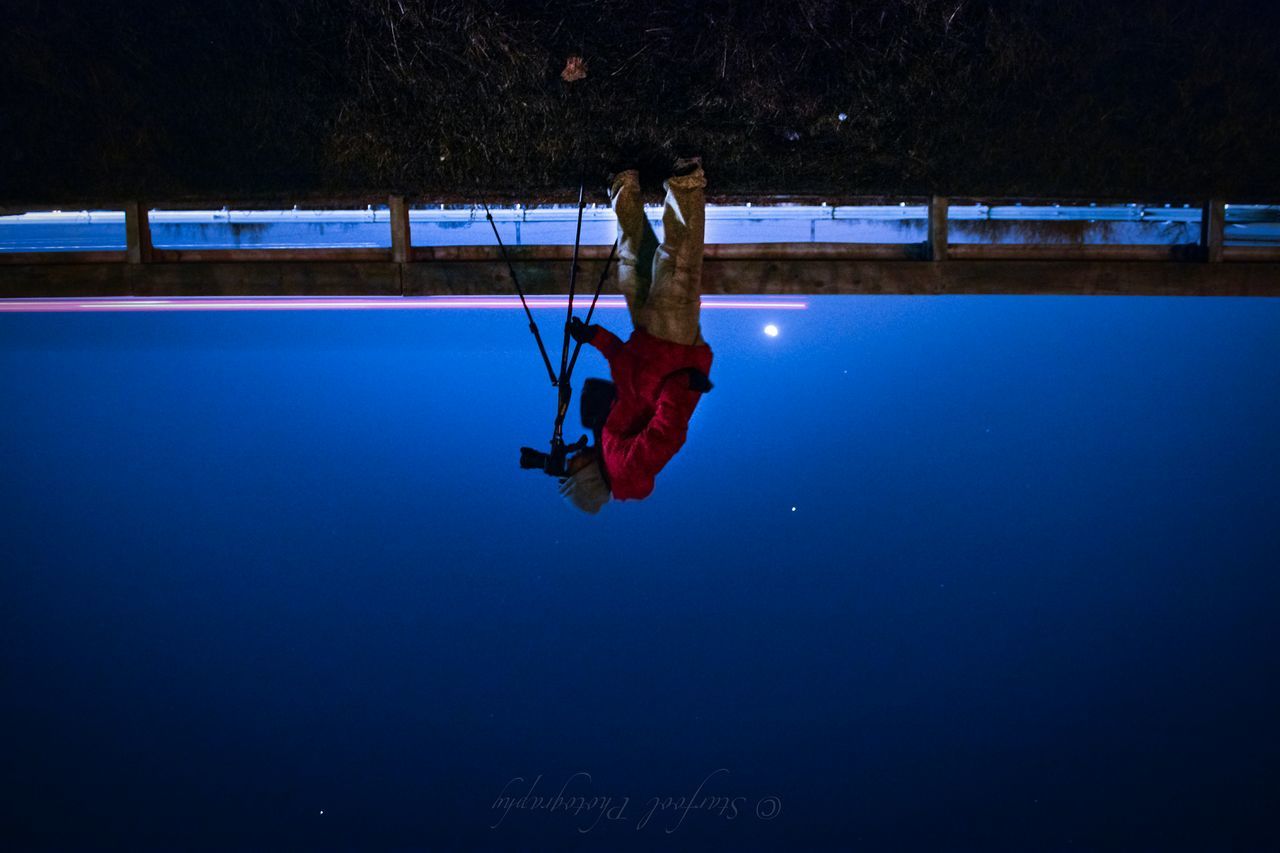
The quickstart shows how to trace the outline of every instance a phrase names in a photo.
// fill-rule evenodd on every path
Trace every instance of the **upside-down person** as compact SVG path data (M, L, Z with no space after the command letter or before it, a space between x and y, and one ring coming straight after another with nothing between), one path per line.
M618 279L635 329L626 342L596 324L586 325L574 317L569 330L575 340L597 347L608 361L616 390L611 400L587 386L583 396L584 422L595 431L596 441L568 459L569 476L561 479L560 493L576 507L594 515L610 500L645 499L653 490L655 477L685 443L689 421L703 393L711 389L709 375L713 352L702 337L700 322L701 278L705 223L705 176L700 158L677 159L672 175L664 183L663 240L659 243L646 217L641 197L638 170L626 169L612 177L609 194L618 222Z

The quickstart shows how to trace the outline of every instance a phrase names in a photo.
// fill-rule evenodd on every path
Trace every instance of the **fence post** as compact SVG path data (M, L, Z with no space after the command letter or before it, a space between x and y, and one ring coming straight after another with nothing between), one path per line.
M393 262L401 264L408 262L411 255L410 225L407 205L405 197L400 195L391 195L389 201L392 253Z
M152 259L152 244L147 205L136 201L130 201L125 204L126 252L128 262L132 264L150 263Z
M947 257L948 235L948 196L935 196L930 199L928 219L928 227L930 259L934 261L945 261Z
M1201 226L1201 244L1204 250L1205 261L1212 263L1217 263L1223 260L1225 205L1221 199L1212 199L1205 204L1202 209Z

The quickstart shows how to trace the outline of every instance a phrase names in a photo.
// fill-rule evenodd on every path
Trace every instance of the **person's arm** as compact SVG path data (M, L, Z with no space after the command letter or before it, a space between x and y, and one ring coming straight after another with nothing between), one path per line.
M570 323L570 334L573 339L581 343L591 345L598 349L610 364L624 348L623 342L609 331L596 324L587 325L574 316Z
M647 484L646 495L652 488L652 480L680 449L686 441L689 418L697 403L699 394L689 388L688 373L678 372L668 378L657 401L654 414L646 427L626 444L615 467L614 477L632 482L643 482Z

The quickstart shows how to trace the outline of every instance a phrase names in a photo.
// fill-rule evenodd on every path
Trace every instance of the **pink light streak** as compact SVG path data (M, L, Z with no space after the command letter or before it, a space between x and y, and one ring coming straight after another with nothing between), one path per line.
M93 298L0 299L0 313L83 312L103 313L149 311L285 311L308 310L420 310L463 309L522 310L518 297L431 296L421 297L187 297L153 298L127 297ZM702 301L703 309L764 310L802 310L808 307L807 302L795 300L759 300L706 296ZM526 298L530 309L565 309L568 304L567 296L535 296ZM599 299L596 309L624 309L626 304L621 296L604 296ZM592 301L588 298L575 297L574 306L585 313Z

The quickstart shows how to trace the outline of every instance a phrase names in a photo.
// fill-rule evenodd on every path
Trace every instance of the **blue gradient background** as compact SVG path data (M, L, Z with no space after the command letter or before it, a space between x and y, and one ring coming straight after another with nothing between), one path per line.
M517 469L518 446L546 443L555 399L519 311L322 312L0 316L0 665L6 738L0 824L6 846L590 849L848 847L1029 849L1278 846L1280 675L1280 523L1280 300L993 297L808 297L808 311L705 311L716 389L700 403L687 442L645 502L613 503L595 518L570 510L547 477ZM577 771L570 793L632 798L619 822L537 810L492 808L503 789L553 794ZM660 812L638 829L652 797L688 796L719 767L702 794L744 798L737 820L702 812ZM763 821L752 810L761 797L779 797L782 814ZM599 354L583 352L578 378L606 373ZM549 341L563 311L537 312ZM608 310L601 322L625 334L625 311Z

